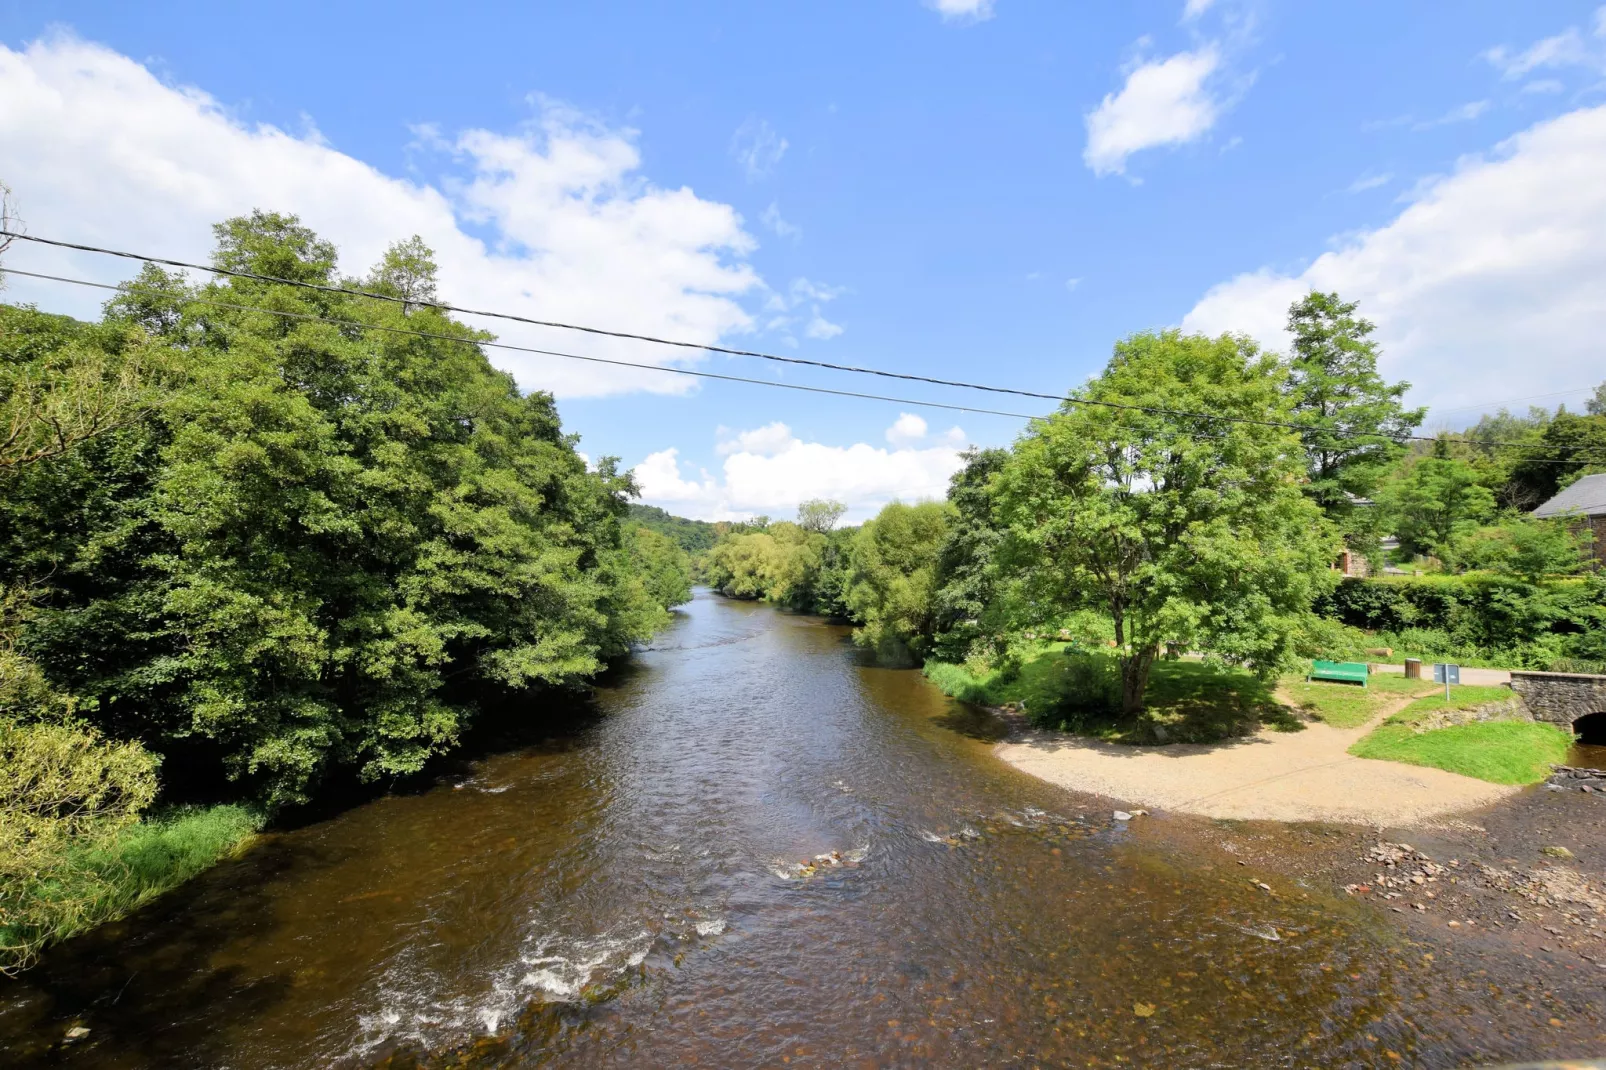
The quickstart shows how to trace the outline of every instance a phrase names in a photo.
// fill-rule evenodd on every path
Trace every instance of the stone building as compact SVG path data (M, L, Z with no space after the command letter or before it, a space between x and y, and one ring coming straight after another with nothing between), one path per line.
M1593 537L1590 552L1597 568L1606 563L1606 474L1596 474L1583 477L1534 510L1532 515L1538 518L1564 518L1573 520L1576 527L1590 531Z

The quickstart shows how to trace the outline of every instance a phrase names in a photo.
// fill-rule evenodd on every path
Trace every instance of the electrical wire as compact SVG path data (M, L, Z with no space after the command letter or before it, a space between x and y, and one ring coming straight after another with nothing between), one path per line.
M1340 431L1287 421L1264 420L1089 399L806 359L565 323L331 285L291 279L77 243L0 229L0 236L67 249L346 296L354 296L414 307L427 307L446 312L492 318L551 328L810 367L1053 401L1063 404L1088 405L1174 417L1288 429L1319 439L1370 440L1372 444L1437 441L1437 436L1403 435ZM870 395L703 372L497 344L501 348L630 367L847 396L1030 419L1034 416L929 402L916 402ZM1478 446L1534 449L1532 443L1480 440ZM55 281L85 284L84 280L50 277Z

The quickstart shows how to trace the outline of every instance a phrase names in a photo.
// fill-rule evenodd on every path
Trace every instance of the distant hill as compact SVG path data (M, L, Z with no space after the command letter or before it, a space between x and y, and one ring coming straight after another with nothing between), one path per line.
M632 503L629 507L628 519L668 536L691 554L697 554L712 547L716 539L716 528L712 523L675 516L658 507Z

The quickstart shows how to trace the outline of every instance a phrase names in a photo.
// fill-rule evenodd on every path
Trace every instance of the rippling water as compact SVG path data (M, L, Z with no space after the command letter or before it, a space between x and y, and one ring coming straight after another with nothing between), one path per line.
M31 974L0 989L0 1062L94 1066L563 1065L1112 1064L1196 1066L1392 1064L1457 1065L1467 1050L1525 1053L1532 1043L1500 1033L1485 1012L1500 1004L1492 985L1429 987L1403 949L1362 909L1292 885L1273 897L1246 886L1243 874L1140 842L1141 832L998 763L988 751L996 725L935 693L917 673L860 666L842 628L701 594L660 641L598 693L595 717L560 737L481 761L423 793L383 798L307 828L276 835L136 917L60 949ZM78 1021L90 1036L65 1050L57 1042Z

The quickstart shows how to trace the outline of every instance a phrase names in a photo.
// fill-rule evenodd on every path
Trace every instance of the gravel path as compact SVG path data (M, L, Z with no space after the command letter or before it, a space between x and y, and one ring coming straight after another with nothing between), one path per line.
M1275 732L1265 728L1250 738L1221 744L1119 745L1053 733L1033 732L998 745L997 755L1023 771L1071 790L1099 794L1134 805L1228 819L1339 822L1399 828L1491 804L1520 790L1436 769L1350 756L1347 748L1411 700L1406 695L1384 707L1370 722L1357 729L1336 729L1321 723L1308 724L1302 732Z

